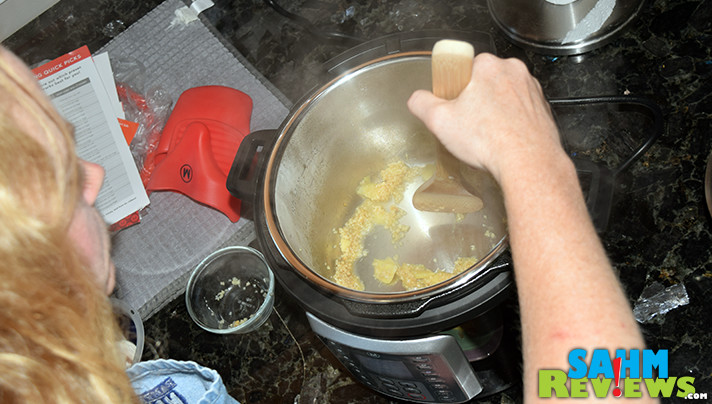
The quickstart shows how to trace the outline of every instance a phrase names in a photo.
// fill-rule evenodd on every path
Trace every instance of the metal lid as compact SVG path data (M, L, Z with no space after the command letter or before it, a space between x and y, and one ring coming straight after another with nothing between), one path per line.
M575 55L585 53L607 43L637 16L643 4L643 0L624 1L608 0L488 0L488 7L493 20L510 40L523 47L539 53L553 55Z

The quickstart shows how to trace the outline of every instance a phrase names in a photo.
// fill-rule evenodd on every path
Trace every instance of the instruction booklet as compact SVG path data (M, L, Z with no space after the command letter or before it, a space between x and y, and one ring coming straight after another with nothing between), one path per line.
M101 165L106 173L103 185L95 205L108 225L114 224L144 208L150 203L120 124L116 105L109 92L115 89L112 76L110 84L105 84L101 77L88 48L85 46L34 69L34 73L41 86L59 112L75 128L76 152L81 159Z

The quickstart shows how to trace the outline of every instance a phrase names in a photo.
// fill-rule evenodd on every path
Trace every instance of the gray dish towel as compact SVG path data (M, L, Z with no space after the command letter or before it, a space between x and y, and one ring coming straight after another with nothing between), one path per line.
M153 192L150 197L151 203L140 224L120 231L113 238L112 254L117 270L117 288L114 295L139 312L143 320L151 316L183 292L191 271L203 258L213 251L225 245L246 245L255 238L253 221L242 218L234 224L222 213L198 203L180 194L171 192ZM96 53L107 51L110 57L129 57L144 63L146 70L146 88L158 86L175 102L183 91L193 87L208 85L230 86L247 94L253 99L251 130L277 129L287 114L289 101L263 77L231 46L200 19L184 22L176 17L176 11L186 6L181 0L167 0L132 25Z

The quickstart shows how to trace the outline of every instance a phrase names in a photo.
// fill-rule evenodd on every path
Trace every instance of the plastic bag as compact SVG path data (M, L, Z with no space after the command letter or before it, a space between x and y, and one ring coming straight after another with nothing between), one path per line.
M655 282L644 289L641 295L634 306L634 315L637 321L641 323L651 322L655 317L659 317L676 308L682 306L689 304L689 298L683 284L676 284L666 288L659 283Z
M136 165L139 170L142 181L145 188L155 165L154 155L159 142L163 128L171 112L173 102L169 95L159 86L147 87L146 82L145 68L139 60L124 57L112 57L112 68L114 72L118 95L123 107L127 120L138 123L139 127L130 145L130 149Z

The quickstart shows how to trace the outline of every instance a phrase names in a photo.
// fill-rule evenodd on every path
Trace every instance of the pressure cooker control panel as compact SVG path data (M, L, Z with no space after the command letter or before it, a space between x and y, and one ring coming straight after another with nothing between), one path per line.
M344 331L326 323L307 312L308 319L312 328L320 337L331 351L357 379L374 390L398 399L419 402L444 403L458 403L470 400L482 391L482 387L464 354L454 338L448 335L440 335L414 339L396 340L368 338Z

